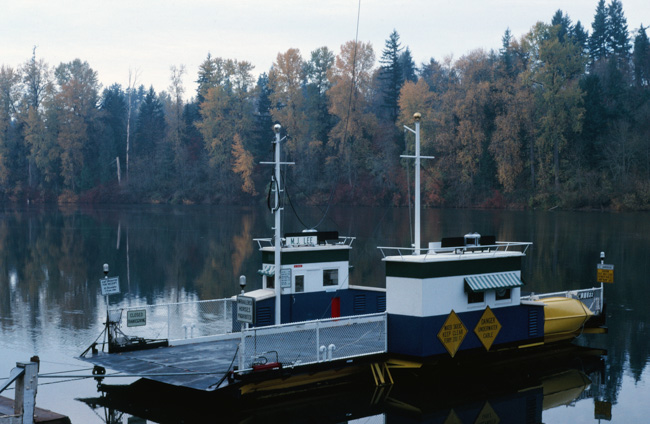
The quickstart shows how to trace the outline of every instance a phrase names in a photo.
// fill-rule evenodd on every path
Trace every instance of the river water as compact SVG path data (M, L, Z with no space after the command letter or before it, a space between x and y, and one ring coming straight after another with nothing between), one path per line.
M258 273L261 257L253 238L271 236L272 216L265 207L154 206L4 208L0 214L0 378L6 377L17 362L28 361L33 354L41 358L40 374L88 375L88 364L74 359L100 335L107 305L99 285L104 262L110 265L109 275L120 277L121 294L109 296L110 306L155 304L228 297L239 292L238 275L248 276L248 291L262 286ZM424 243L475 231L505 241L533 241L526 255L522 277L528 291L540 293L596 286L596 268L601 250L606 253L606 263L615 265L615 283L605 285L609 335L581 336L575 344L605 349L607 353L596 366L573 365L538 374L528 388L521 381L509 388L476 392L472 389L484 384L469 379L451 395L442 396L436 381L418 389L432 398L407 393L399 400L416 408L401 408L383 398L369 402L357 392L344 398L319 399L317 404L332 414L319 414L320 422L482 422L522 422L516 414L520 393L536 394L544 409L530 421L585 423L609 421L622 423L645 422L650 415L650 391L647 367L650 353L650 286L649 282L650 218L644 213L493 211L433 209L422 212L422 239ZM330 209L319 229L356 237L351 256L353 284L383 287L384 267L377 246L406 246L411 243L408 209L339 207ZM68 415L74 423L145 422L128 414L90 406L78 399L98 397L94 379L40 378L37 406ZM323 212L318 208L300 209L300 217L287 213L283 228L292 233L319 222ZM310 422L303 415L317 410L307 394L285 407L297 421ZM550 387L559 375L568 381L588 377L584 384L572 384L555 394ZM263 415L267 421L278 418L270 413ZM12 389L2 394L13 398Z

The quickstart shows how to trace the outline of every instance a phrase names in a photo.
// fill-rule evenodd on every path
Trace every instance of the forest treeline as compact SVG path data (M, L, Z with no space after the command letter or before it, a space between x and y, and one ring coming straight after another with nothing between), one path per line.
M245 203L266 198L272 168L259 162L272 160L273 123L282 124L285 158L297 164L286 167L287 192L295 202L407 205L413 174L412 162L398 156L413 152L413 136L403 130L403 125L413 126L413 113L422 114L422 154L437 157L423 162L422 179L423 201L427 206L650 209L650 44L645 27L629 30L620 0L598 1L590 31L559 9L548 23L539 22L519 38L506 29L500 50L475 50L460 57L415 64L409 46L403 46L397 31L391 33L379 53L370 43L349 41L337 53L324 46L305 55L294 47L278 54L271 68L256 78L249 62L207 55L197 72L197 91L188 99L182 81L186 68L171 66L169 87L159 92L140 83L138 72L129 72L128 86L114 84L102 89L97 74L87 62L78 59L52 67L34 54L16 69L3 64L0 70L0 199L6 202L104 202Z

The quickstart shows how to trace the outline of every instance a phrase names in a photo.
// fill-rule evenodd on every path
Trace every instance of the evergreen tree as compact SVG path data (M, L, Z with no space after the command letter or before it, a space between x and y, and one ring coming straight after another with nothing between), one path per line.
M403 83L407 81L417 82L416 67L412 57L409 47L407 46L404 51L400 55L400 65L402 69L402 79Z
M262 73L258 78L255 91L257 95L255 102L255 122L253 134L254 142L252 145L252 152L256 158L261 158L270 151L269 140L270 133L273 124L270 110L271 108L271 100L270 102L271 90L269 86L268 74Z
M647 87L650 83L650 43L645 28L641 25L635 38L634 43L633 59L635 80L637 86L642 86Z
M592 25L592 32L588 42L589 48L589 55L591 63L593 64L599 60L608 56L609 55L608 44L609 37L608 28L608 12L605 4L605 0L599 0Z
M557 36L560 42L564 42L573 32L573 27L570 19L568 15L564 14L559 8L554 15L552 19L551 24L553 26L559 25L560 28L557 33Z
M157 143L164 138L166 124L163 106L155 92L153 86L151 86L140 105L137 121L137 128L135 136L134 149L133 149L135 158L150 159L153 157Z
M627 63L630 53L630 39L628 31L627 22L623 12L622 3L618 0L612 0L608 7L608 23L607 39L608 49L617 59L621 63Z
M331 69L334 63L334 54L326 47L322 47L311 52L311 58L306 64L306 76L307 82L305 99L306 109L310 130L310 141L318 141L324 144L327 140L327 136L332 127L332 118L328 111L327 92L331 86L327 76Z
M221 58L213 58L209 52L207 57L199 67L198 79L196 81L198 85L197 90L197 100L199 104L203 102L208 90L224 83L226 70L225 72L226 62Z
M402 68L400 60L400 55L403 49L399 41L399 34L394 29L386 41L384 49L382 50L380 78L383 83L383 93L384 107L388 109L389 117L393 123L396 121L399 111L398 106L399 92L404 81Z
M573 28L573 32L571 37L576 45L580 48L582 53L588 53L588 41L589 37L587 32L582 25L578 20Z
M513 58L511 46L512 38L511 29L507 28L502 38L502 46L499 51L500 57L501 62L505 71L506 75L511 75L513 68Z

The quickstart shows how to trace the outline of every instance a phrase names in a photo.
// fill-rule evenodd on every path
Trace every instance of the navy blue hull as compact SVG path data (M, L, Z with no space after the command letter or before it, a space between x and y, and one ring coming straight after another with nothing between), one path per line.
M417 317L388 314L388 353L424 358L441 354L450 355L438 337L440 331L449 315L429 317ZM520 345L534 343L543 339L544 333L544 322L543 307L531 305L520 305L511 307L491 309L502 326L492 345L491 350L511 345ZM485 310L457 313L466 329L467 333L458 350L485 349L474 330Z

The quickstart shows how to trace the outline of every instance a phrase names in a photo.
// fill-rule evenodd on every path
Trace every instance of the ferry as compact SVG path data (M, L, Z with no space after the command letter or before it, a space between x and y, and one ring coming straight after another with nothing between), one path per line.
M415 154L407 157L415 160L415 244L409 247L378 247L385 269L385 289L350 284L349 260L354 238L331 232L308 230L297 233L282 233L281 166L292 164L280 161L281 127L275 124L274 162L263 162L276 167L271 184L273 192L274 237L256 240L261 256L262 289L245 292L246 278L240 278L241 293L223 301L223 325L211 333L192 334L197 324L186 325L184 336L161 339L133 335L147 329L145 308L137 310L138 326L122 325L134 311L123 308L108 311L103 342L94 342L80 357L95 365L93 373L102 381L108 368L129 376L141 377L162 386L242 396L264 396L321 386L363 374L378 387L391 386L402 370L428 373L437 368L517 359L538 348L546 352L583 334L606 332L603 284L589 289L543 294L523 294L522 261L532 243L499 241L495 237L471 232L457 237L448 237L422 248L420 238L420 160L429 158L420 154L420 114L414 114L415 130L404 127L415 134ZM168 327L171 315L180 311L180 304L167 310ZM199 313L194 309L193 316L200 321L213 314Z

